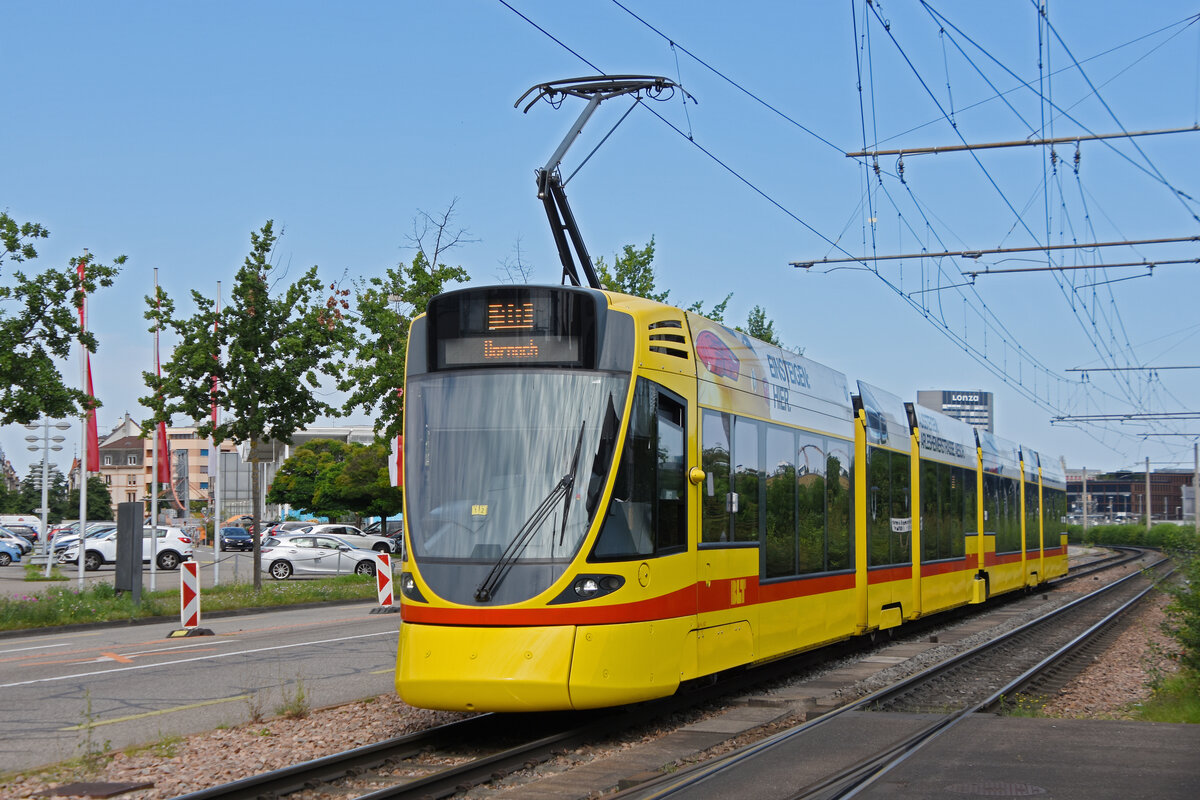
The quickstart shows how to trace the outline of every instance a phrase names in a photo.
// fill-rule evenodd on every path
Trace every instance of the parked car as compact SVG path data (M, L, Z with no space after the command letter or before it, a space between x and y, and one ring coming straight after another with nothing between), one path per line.
M264 535L269 536L283 535L300 531L305 528L310 527L316 523L311 520L303 521L293 520L278 523L266 529Z
M33 543L25 537L17 535L6 528L0 527L0 541L14 547L18 548L22 556L32 551Z
M381 520L375 520L363 528L363 532L370 535L379 535L386 536L390 538L403 530L403 518L401 514L396 517L388 517L386 531L383 529Z
M353 526L334 524L314 524L294 532L312 535L325 535L338 537L355 547L389 553L394 552L393 541L387 537L367 534Z
M56 554L61 554L66 550L77 545L78 537L75 533L68 532L56 537L52 540L52 552ZM90 525L87 538L90 539L109 534L117 529L113 526L106 526L93 529Z
M26 525L9 525L5 527L9 532L33 542L39 540L39 534L36 528Z
M280 537L272 537L265 542L262 549L262 570L277 580L283 580L294 576L347 574L376 575L376 551L354 547L342 537L314 534L297 534Z
M154 528L157 533L156 560L157 568L165 570L175 570L182 561L191 559L193 555L191 538L185 535L180 528ZM96 571L103 564L115 562L117 531L114 529L106 534L85 540L84 561L85 570ZM154 552L151 538L152 528L144 528L143 533L143 562L148 564ZM58 556L59 563L78 563L80 547L76 544Z
M221 551L224 552L231 550L253 550L253 540L251 536L244 528L238 527L225 527L221 529L219 546Z
M7 566L13 563L21 561L22 552L19 548L4 542L0 542L0 566Z

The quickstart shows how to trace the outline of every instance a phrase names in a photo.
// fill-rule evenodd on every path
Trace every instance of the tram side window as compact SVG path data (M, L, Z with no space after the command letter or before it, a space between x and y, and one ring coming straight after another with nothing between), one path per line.
M962 558L965 554L965 543L964 532L966 528L965 517L964 490L967 479L974 480L974 475L957 466L940 465L939 476L942 487L943 523L939 551L942 558Z
M982 528L985 533L997 535L998 509L999 476L986 473L983 477L983 513Z
M942 536L944 505L949 498L942 498L939 477L939 468L945 466L929 460L923 460L921 464L920 501L920 528L922 561L933 561L939 558L939 548Z
M1040 539L1038 486L1036 482L1024 481L1025 499L1025 550L1030 551L1036 551L1040 549L1039 539Z
M684 488L684 408L681 402L662 391L653 383L641 379L635 388L631 421L620 461L606 518L593 554L597 558L608 559L662 554L686 549L686 495Z
M963 556L965 551L964 532L964 470L960 467L924 460L921 467L921 542L922 560L926 562Z
M674 552L687 549L686 469L685 448L686 441L684 405L668 396L660 394L657 412L657 453L658 461L656 473L658 481L656 526L657 532L656 550L660 553Z
M869 567L903 563L911 560L911 516L909 482L909 455L872 447L868 453L868 536Z
M795 462L795 435L791 430L770 424L766 431L766 468L765 472L766 494L766 525L763 569L765 577L771 578L795 575L797 571L797 540L796 523L797 501L797 466Z
M761 470L759 434L761 423L750 419L735 417L733 445L734 485L737 506L733 514L734 542L759 542Z
M977 535L979 530L977 515L977 507L978 495L977 486L978 472L974 470L968 470L962 469L963 524L962 529L964 535ZM965 545L963 536L957 536L958 544L958 554L963 554Z
M996 553L1020 552L1021 547L1018 484L1015 479L998 476L994 476L996 488L997 514L995 525L996 537Z
M706 410L702 414L702 467L706 475L702 506L702 542L726 542L730 541L731 517L729 506L730 480L730 447L732 418L730 414Z
M1045 503L1042 512L1044 531L1044 547L1049 548L1056 548L1060 546L1060 535L1063 530L1063 524L1062 519L1065 514L1065 493L1057 489L1044 489L1044 497Z
M842 570L851 568L852 517L851 512L851 470L852 466L851 449L847 443L832 439L827 441L826 469L825 473L827 528L827 570Z
M824 571L826 567L827 543L826 518L826 486L828 465L824 451L824 439L800 432L797 452L799 511L798 519L799 529L798 571L802 574Z

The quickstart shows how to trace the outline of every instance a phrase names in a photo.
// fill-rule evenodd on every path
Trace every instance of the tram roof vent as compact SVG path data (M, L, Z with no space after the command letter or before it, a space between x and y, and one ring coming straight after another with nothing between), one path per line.
M672 343L686 347L688 343L686 337L683 333L683 325L681 321L676 319L666 319L648 324L649 340L653 343L649 346L649 351L688 360L689 356L688 349L668 346L664 344L654 344L655 342ZM680 333L663 332L663 329L677 329Z

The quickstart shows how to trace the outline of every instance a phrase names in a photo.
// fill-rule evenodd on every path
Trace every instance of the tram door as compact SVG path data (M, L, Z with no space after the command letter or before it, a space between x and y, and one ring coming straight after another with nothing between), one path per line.
M701 526L697 554L697 623L698 666L701 674L713 673L754 659L754 636L749 613L757 590L759 569L759 516L761 505L761 423L714 410L703 409L700 422L701 466L705 473L701 489Z

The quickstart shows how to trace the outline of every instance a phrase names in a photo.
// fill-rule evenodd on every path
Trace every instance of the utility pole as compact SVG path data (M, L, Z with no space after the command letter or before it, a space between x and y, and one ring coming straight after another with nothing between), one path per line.
M1194 462L1193 485L1193 512L1195 531L1200 536L1200 444L1194 443Z
M1146 515L1146 530L1148 534L1151 529L1151 519L1152 515L1151 494L1150 471L1150 460L1148 455L1145 460L1146 470L1146 501L1145 505Z
M1082 473L1082 495L1083 517L1082 521L1085 541L1088 528L1088 505L1087 482L1087 468L1084 466Z

